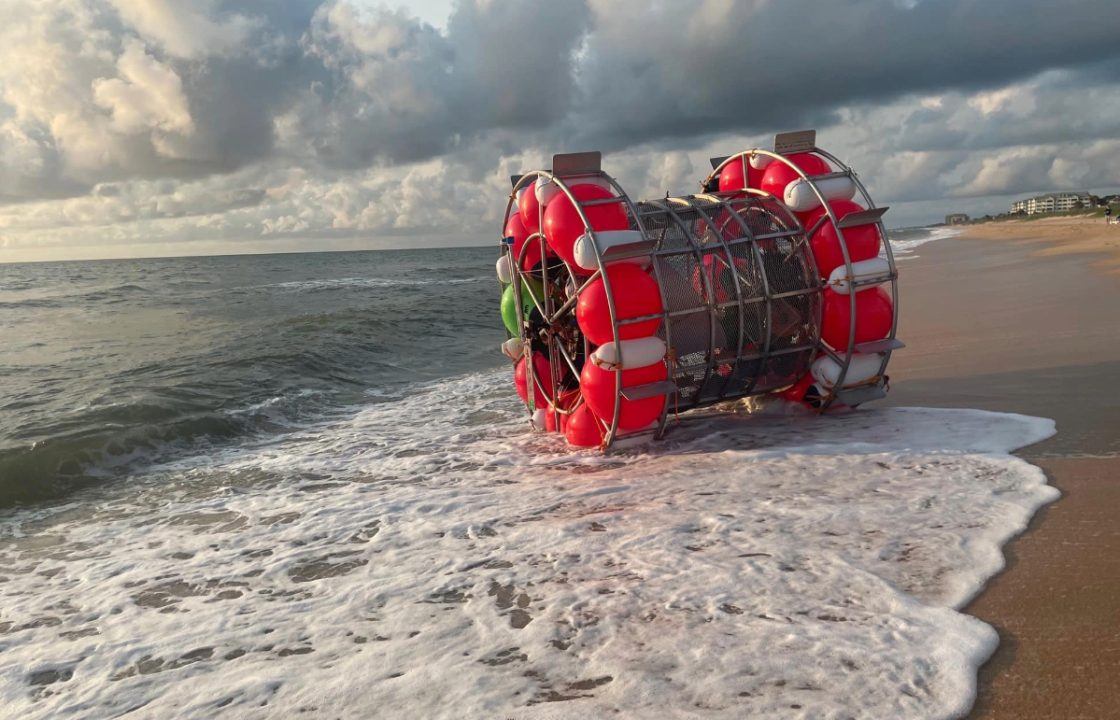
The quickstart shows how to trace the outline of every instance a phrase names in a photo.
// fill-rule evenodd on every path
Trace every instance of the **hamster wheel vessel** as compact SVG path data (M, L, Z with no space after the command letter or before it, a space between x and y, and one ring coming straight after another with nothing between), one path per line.
M573 446L608 446L623 435L664 435L670 414L752 395L777 394L821 411L842 405L853 407L885 395L890 352L903 345L896 339L897 269L880 219L887 208L877 208L851 169L816 146L814 131L777 135L774 150L752 149L712 161L714 171L702 182L699 194L636 202L603 170L599 152L555 155L552 168L515 176L506 211L497 271L503 288L501 312L509 337L501 349L515 363L514 382L536 428L564 433Z

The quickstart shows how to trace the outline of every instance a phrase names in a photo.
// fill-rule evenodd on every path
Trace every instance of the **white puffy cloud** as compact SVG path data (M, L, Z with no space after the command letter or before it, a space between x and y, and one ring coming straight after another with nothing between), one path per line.
M97 78L91 85L95 103L109 112L111 117L110 126L113 131L123 134L152 133L153 144L159 154L170 154L174 151L165 138L170 134L189 135L195 128L179 75L173 69L150 55L139 41L131 39L125 42L124 50L117 60L118 78Z
M177 57L190 58L213 54L221 54L233 51L248 38L256 22L251 18L235 12L216 20L216 3L211 0L193 0L186 2L171 0L111 0L112 5L126 24L141 36L157 44L168 53Z
M1107 0L1079 0L1055 15L1040 0L930 3L869 0L825 6L802 0L697 0L652 4L635 0L460 0L440 28L421 21L405 10L345 0L9 0L0 33L0 259L73 255L182 250L251 249L484 241L494 234L512 173L547 165L552 152L602 148L608 169L638 198L693 190L708 170L708 157L767 143L773 131L816 125L823 145L854 165L879 201L895 204L894 225L933 219L954 205L972 207L1013 193L1120 185L1116 138L1120 137L1120 47L1115 42L1120 6Z

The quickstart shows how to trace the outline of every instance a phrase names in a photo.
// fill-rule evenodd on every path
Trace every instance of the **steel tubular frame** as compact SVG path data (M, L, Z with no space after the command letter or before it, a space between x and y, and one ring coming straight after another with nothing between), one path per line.
M560 407L565 367L579 381L579 366L562 334L583 292L598 279L604 286L612 334L618 352L613 413L609 422L598 417L605 449L621 436L665 435L670 410L689 409L754 394L772 359L796 353L808 353L804 373L817 353L827 354L841 366L839 377L831 389L822 389L822 413L842 395L853 355L857 352L856 290L862 283L856 280L841 223L815 182L828 177L850 177L869 211L876 207L855 173L831 154L814 147L810 150L841 170L811 177L779 153L754 148L722 160L702 184L706 189L728 163L741 162L745 179L750 156L759 155L789 166L812 190L826 212L813 228L805 229L781 201L765 192L747 188L731 192L710 192L635 204L613 177L602 171L558 175L549 170L533 170L516 178L506 204L505 220L516 211L519 191L534 192L538 181L553 185L576 209L595 259L596 269L578 273L562 258L550 259L548 243L541 229L529 235L515 257L511 238L503 238L502 247L509 263L528 386L546 396L555 426L581 406L583 397L569 407ZM619 427L623 396L624 351L619 326L659 318L668 353L665 360L674 390L668 393L656 426L622 434ZM824 286L809 245L810 237L826 221L834 224L851 289L849 295L850 327L847 348L830 348L820 339ZM607 266L618 259L648 257L662 298L661 313L619 320ZM607 257L585 208L611 203L622 204L632 230L639 232L645 251ZM775 301L816 294L809 341L776 350L773 346ZM760 242L788 240L808 276L804 287L774 293ZM704 362L679 365L673 338L674 319L703 312L708 316L707 341ZM673 309L662 264L675 255L691 257L701 280L695 284L700 305ZM867 383L885 384L885 370L896 343L898 316L897 266L881 218L874 221L882 237L890 274L880 280L890 282L894 312L889 338L878 345L881 360L877 376ZM733 358L716 357L719 312L735 307L739 316ZM760 352L746 353L746 309L765 302L764 337ZM741 244L747 245L762 292L746 298L735 250ZM717 258L730 270L735 298L722 301L704 264L709 257L714 268ZM616 197L579 201L570 187L592 178L605 183ZM701 365L704 373L691 400L680 407L679 371L689 370L693 383ZM745 216L754 209L763 212L783 230L755 234ZM532 361L534 340L546 343L550 377L540 378ZM717 364L730 367L714 397L704 397ZM729 394L728 388L745 363L757 363L744 386ZM538 271L524 271L522 261L535 243L542 258ZM523 300L525 290L541 320L534 338ZM717 224L717 215L738 226L735 238L728 238ZM581 335L568 341L582 344L583 362L591 362L591 345ZM684 240L666 248L667 234L674 225ZM699 219L710 230L702 241L690 226ZM531 419L536 412L536 392L528 392L527 403ZM658 215L666 227L651 235L650 221ZM543 296L538 298L529 281L540 282ZM544 227L544 206L538 209L538 228ZM799 381L801 372L789 384Z
M857 352L856 336L858 319L856 308L857 284L847 243L840 222L816 183L821 180L838 177L850 177L868 210L875 210L876 206L866 188L852 169L833 155L815 145L803 151L817 154L841 170L815 176L808 175L783 155L758 148L743 151L728 157L718 164L702 184L705 188L730 162L739 161L743 164L743 178L747 177L747 165L751 156L760 155L785 164L807 183L826 212L805 234L810 239L825 222L833 224L839 243L850 288L848 295L850 319L848 343L842 355L826 345L819 337L820 322L818 317L818 351L828 355L842 367L836 381L823 397L819 410L823 412L831 406L845 389L845 382L853 355ZM880 235L890 273L883 281L890 281L893 312L890 332L884 349L878 353L881 357L879 369L875 377L865 383L875 383L881 387L886 381L885 372L896 341L899 312L897 281L897 266L885 227L880 217L874 223ZM747 189L750 193L773 197L763 191Z

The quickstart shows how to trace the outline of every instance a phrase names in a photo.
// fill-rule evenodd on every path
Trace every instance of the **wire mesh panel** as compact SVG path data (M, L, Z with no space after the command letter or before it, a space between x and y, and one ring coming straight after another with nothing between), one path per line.
M673 362L672 379L677 388L676 409L681 410L790 385L806 371L816 345L815 330L819 323L821 289L813 271L806 238L796 218L768 199L743 195L727 200L708 195L695 195L637 204L642 231L656 244L652 251L667 314L662 334L670 348Z

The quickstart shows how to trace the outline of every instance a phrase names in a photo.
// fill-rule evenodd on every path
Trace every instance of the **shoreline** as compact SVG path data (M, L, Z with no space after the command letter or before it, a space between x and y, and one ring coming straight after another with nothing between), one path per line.
M1109 274L1120 274L1120 224L1107 224L1102 216L1056 216L1032 220L1021 219L994 221L952 227L961 230L961 237L973 240L995 240L1035 247L1032 255L1043 257L1075 254L1101 255L1091 264L1095 268Z
M1025 531L1002 547L1007 564L962 611L992 625L1001 636L998 648L980 669L976 701L969 718L1056 718L1103 717L1115 701L1113 678L1120 674L1120 633L1114 621L1120 614L1120 534L1110 514L1120 495L1120 440L1120 407L1108 397L1120 365L1120 291L1120 227L1099 225L1116 237L1095 233L1069 245L1065 240L1083 224L1059 218L963 226L960 235L923 245L901 269L902 339L909 345L891 361L896 379L889 404L964 407L1015 412L1056 419L1058 434L1015 454L1042 468L1062 496L1036 513Z

